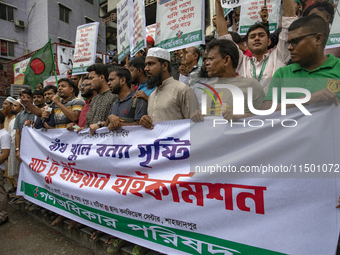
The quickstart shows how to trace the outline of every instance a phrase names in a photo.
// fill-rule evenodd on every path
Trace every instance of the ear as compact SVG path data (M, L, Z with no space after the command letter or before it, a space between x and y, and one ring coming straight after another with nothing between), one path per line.
M328 23L329 23L331 19L331 15L328 13L326 16L325 22L326 21Z
M319 45L323 43L323 35L320 33L318 33L315 38L316 38L316 45Z
M268 46L272 45L271 44L271 40L272 39L268 38Z
M163 71L167 71L168 69L168 62L164 62L162 65L162 69Z
M120 79L120 80L122 84L126 84L126 79L127 78L123 77L121 78Z
M224 59L225 61L224 65L226 66L231 65L231 58L228 54Z

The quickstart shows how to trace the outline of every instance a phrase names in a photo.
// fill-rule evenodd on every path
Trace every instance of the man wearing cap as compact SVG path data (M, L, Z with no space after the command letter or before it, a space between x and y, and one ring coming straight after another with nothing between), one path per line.
M154 40L149 34L146 38L147 46L145 49L145 53L147 54L149 49L153 47L154 47Z
M149 129L153 129L153 122L173 120L184 119L190 119L190 111L194 111L198 109L198 101L192 89L184 83L177 81L171 76L170 58L170 54L167 50L156 47L157 48L151 48L148 52L145 63L146 63L145 71L148 78L148 87L157 87L150 95L148 103L148 115L143 116L140 122L142 126Z
M18 99L13 102L11 110L11 113L14 117L9 124L9 129L8 131L11 136L11 147L10 154L8 158L8 173L9 179L13 180L12 185L12 189L15 191L17 187L18 177L20 164L16 157L16 153L15 140L16 130L14 129L14 125L16 117L17 114L24 110L24 106L21 104L20 99Z

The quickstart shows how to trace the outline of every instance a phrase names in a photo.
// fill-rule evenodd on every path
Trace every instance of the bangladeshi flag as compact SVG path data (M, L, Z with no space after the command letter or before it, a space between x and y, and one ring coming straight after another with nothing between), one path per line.
M24 84L31 86L35 90L37 85L38 84L42 82L46 79L51 76L52 69L53 70L55 70L54 57L52 49L51 39L44 47L43 47L33 54L27 66L26 70L24 74L25 76L23 85Z

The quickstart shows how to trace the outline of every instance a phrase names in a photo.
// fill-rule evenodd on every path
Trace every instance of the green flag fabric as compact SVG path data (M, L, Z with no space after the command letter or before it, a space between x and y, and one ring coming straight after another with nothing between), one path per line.
M52 48L51 40L49 40L49 42L35 53L32 56L29 63L28 64L25 72L24 83L22 83L30 86L34 89L36 89L37 84L41 83L42 82L46 79L51 76L52 69L53 70L55 70L54 66L54 58Z

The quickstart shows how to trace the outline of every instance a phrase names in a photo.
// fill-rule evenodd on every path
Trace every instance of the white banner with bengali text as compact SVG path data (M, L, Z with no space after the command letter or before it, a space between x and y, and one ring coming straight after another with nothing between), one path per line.
M35 130L27 127L23 128L20 155L23 161L21 165L18 186L18 195L23 195L30 201L66 217L98 230L166 254L327 254L335 254L339 234L340 210L335 208L340 192L339 178L340 138L340 107L311 106L307 108L313 116L304 116L299 109L289 109L284 117L277 112L269 116L255 117L234 123L228 123L219 117L206 117L204 122L198 123L182 120L155 123L153 130L132 126L110 132L105 128L98 129L93 138L85 129L78 134L64 129ZM328 175L320 177L322 173Z
M156 29L156 35L155 46L171 51L205 43L204 31L205 27L205 18L204 14L205 6L205 1L181 0L161 0L157 2Z
M133 16L133 1L131 0L121 0L117 5L117 29L118 33L117 36L118 58L119 64L129 53L130 55L130 38L132 38Z
M95 63L97 44L98 30L99 26L99 22L93 22L95 23L90 23L82 25L77 27L76 40L73 59L73 65L72 74L80 74L87 73L87 68Z
M251 26L257 23L261 23L262 22L260 14L261 8L264 4L264 0L256 0L245 4L241 6L240 16L239 29L238 33L241 35L245 35ZM280 4L281 2L277 0L268 0L266 1L268 12L269 32L271 33L275 31L278 27L279 17Z
M156 26L156 24L153 24L146 27L146 37L149 36L151 36L155 41Z
M145 9L145 5L144 1L139 1L135 0L133 4L133 35L130 40L131 56L133 56L139 51L142 49L146 48L146 32Z

